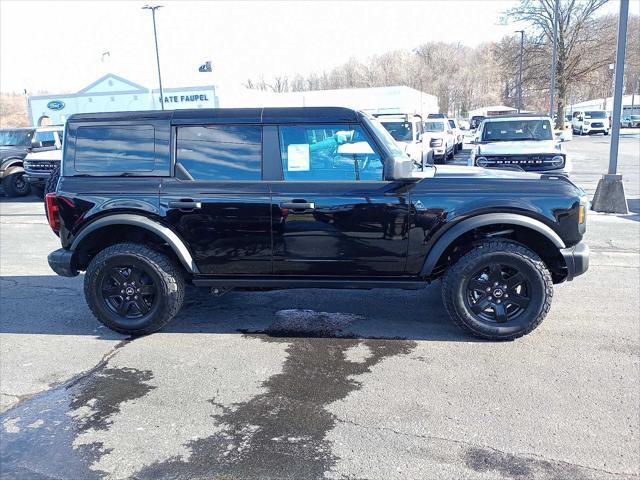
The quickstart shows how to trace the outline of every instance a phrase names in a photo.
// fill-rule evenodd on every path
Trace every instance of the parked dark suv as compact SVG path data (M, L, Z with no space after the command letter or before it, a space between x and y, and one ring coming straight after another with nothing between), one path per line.
M49 266L60 275L73 276L85 270L85 297L98 320L118 332L140 336L160 329L180 310L187 283L221 292L231 289L318 288L384 288L419 289L441 277L444 303L454 322L471 333L489 339L510 339L529 333L542 321L550 307L554 283L570 280L588 269L588 248L581 241L585 228L586 200L584 192L562 177L462 167L437 166L417 173L385 129L366 114L343 108L266 108L84 114L71 116L66 125L62 171L56 192L47 195L48 220L63 246L49 255Z

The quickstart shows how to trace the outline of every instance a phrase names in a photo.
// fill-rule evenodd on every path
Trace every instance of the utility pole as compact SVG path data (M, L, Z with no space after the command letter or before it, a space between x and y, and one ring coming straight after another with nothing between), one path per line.
M620 124L622 109L622 99L624 83L624 70L629 0L620 0L620 9L618 26L615 71L615 82L612 118L613 123L610 150L610 155L608 173L600 179L592 203L592 209L601 212L624 214L629 213L623 185L622 176L617 174L617 164L619 144Z
M157 9L162 8L162 5L145 5L141 9L151 10L152 14L153 27L155 44L156 57L158 74L160 94L160 99L161 109L164 110L164 100L163 89L162 85L160 64L157 35L155 14Z
M520 33L521 36L520 39L519 68L518 73L517 103L518 114L520 113L523 107L522 98L522 87L523 65L523 58L524 36L524 30L519 30L514 33Z
M557 58L557 48L558 26L559 4L559 0L555 0L554 16L553 33L553 46L552 53L551 72L550 95L550 103L549 114L550 118L553 118L554 108L554 98L556 86ZM556 127L560 119L558 118L556 122Z

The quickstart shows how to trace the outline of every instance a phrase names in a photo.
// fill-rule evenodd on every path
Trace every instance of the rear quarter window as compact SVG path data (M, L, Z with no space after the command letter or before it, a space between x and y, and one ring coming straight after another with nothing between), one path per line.
M262 127L255 125L203 125L177 127L176 162L184 167L195 180L226 181L232 180L241 181L254 181L261 180L262 176L261 157ZM319 130L318 135L323 135Z
M74 167L77 172L99 173L153 172L155 164L155 128L151 125L135 125L131 126L79 126L76 134Z

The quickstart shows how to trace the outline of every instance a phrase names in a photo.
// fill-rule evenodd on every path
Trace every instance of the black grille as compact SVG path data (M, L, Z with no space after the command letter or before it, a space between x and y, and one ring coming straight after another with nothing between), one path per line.
M487 166L495 167L496 166L517 166L522 168L525 170L546 170L560 168L564 167L564 162L558 166L553 166L551 163L552 158L557 155L506 155L502 156L486 156L489 163Z
M49 161L41 160L43 161L35 161L31 160L24 163L25 170L28 174L29 172L38 173L49 173L57 166L57 162Z
M604 125L602 122L594 122L596 123L591 123L591 127L597 128L601 128L605 126Z

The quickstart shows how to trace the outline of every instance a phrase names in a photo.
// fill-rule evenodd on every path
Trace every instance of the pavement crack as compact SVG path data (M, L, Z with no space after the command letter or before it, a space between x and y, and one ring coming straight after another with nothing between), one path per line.
M9 283L17 287L24 287L38 289L43 289L57 291L66 291L71 292L75 295L79 294L78 293L78 289L69 287L59 286L35 285L21 282L13 278L0 277L0 281Z
M471 448L487 450L500 455L510 456L522 459L534 459L557 464L565 466L587 470L594 472L625 478L636 475L635 473L625 473L615 472L565 461L549 457L534 453L524 452L518 452L512 453L503 451L490 446L438 436L413 433L403 431L388 427L369 426L360 424L354 421L335 418L337 423L349 424L359 428L390 432L397 435L452 443Z

